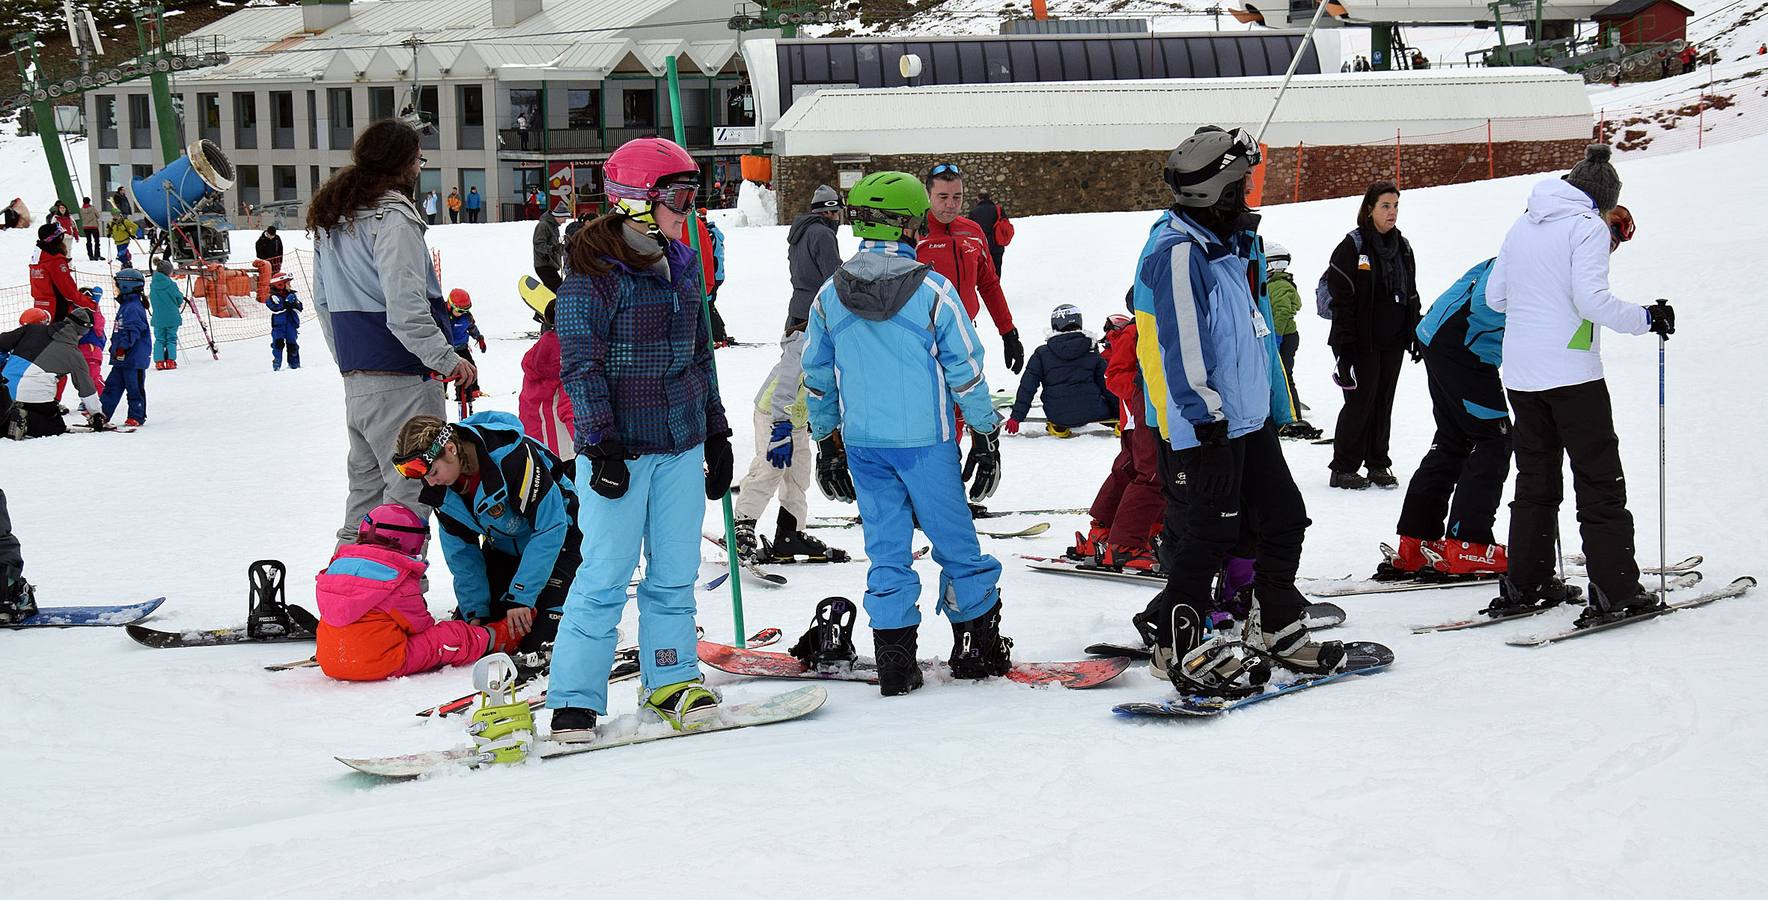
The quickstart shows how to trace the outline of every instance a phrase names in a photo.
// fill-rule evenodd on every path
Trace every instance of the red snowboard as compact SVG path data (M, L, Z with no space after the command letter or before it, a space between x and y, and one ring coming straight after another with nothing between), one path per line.
M702 641L697 645L700 661L722 671L739 675L799 679L860 681L877 684L876 662L870 657L861 656L851 666L835 671L819 671L806 668L800 661L788 654L744 649L717 643ZM1124 658L1101 658L1074 662L1037 662L1016 664L1006 677L1012 681L1033 686L1054 684L1076 689L1095 687L1110 681L1130 666L1131 660ZM922 660L923 672L932 680L950 680L949 668L940 660Z

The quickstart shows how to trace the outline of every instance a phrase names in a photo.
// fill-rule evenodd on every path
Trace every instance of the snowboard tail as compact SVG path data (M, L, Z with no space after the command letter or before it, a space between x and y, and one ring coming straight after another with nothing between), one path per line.
M40 607L36 613L17 623L0 624L0 628L23 629L42 627L101 627L128 626L151 615L166 599L162 597L135 604L55 607Z
M1355 677L1376 674L1391 666L1394 660L1393 652L1384 645L1370 642L1351 642L1344 644L1347 654L1345 670L1325 675L1302 675L1273 684L1267 684L1261 693L1234 700L1203 696L1183 695L1171 700L1127 703L1113 707L1113 712L1124 717L1185 718L1207 718L1285 695Z

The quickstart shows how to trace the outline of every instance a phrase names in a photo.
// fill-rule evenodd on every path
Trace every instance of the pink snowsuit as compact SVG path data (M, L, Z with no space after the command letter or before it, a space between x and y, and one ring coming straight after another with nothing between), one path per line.
M572 459L575 455L573 436L574 415L569 398L563 391L560 374L561 367L559 342L555 332L547 329L524 356L522 362L524 376L519 398L519 415L525 434L540 441L562 459Z
M436 622L427 608L420 585L428 564L390 548L367 544L351 544L339 549L326 569L317 576L317 602L320 612L316 656L324 673L340 680L371 681L435 670L444 666L469 664L484 656L492 639L488 629L461 621Z

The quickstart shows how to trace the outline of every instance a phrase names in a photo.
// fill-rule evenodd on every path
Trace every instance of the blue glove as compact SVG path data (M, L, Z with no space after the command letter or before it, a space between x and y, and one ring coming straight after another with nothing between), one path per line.
M792 456L792 438L793 426L790 421L775 421L772 426L769 447L766 453L766 458L773 467L783 469L791 466Z

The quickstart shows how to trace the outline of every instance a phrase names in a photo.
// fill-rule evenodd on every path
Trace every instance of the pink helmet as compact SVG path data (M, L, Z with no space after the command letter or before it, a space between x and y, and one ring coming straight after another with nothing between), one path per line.
M640 138L628 142L616 150L605 162L604 171L607 193L611 196L627 199L657 200L654 190L665 177L683 173L698 173L699 166L687 151L672 141L660 138Z
M429 536L428 523L403 505L390 503L378 506L362 519L358 531L358 543L374 544L391 547L408 556L417 556L422 553Z

